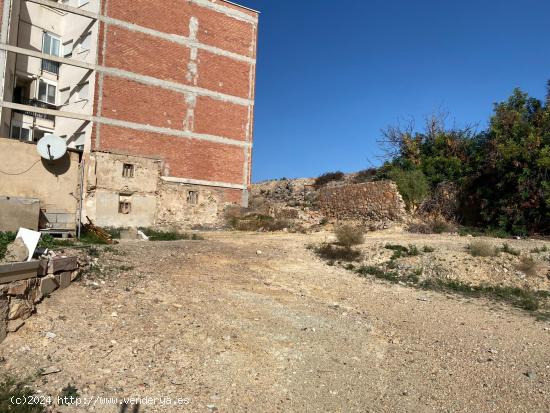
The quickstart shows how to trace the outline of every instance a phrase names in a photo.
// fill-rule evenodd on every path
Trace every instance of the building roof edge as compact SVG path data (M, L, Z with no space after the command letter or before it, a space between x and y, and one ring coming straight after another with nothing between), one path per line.
M234 2L232 1L226 0L222 0L223 2L228 3L241 8L254 12L258 14L261 14L261 12L257 10L250 8Z

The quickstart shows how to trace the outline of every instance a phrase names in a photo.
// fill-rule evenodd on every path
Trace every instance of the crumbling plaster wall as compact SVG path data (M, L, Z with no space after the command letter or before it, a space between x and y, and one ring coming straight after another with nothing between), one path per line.
M226 189L220 188L169 182L162 180L162 174L165 165L161 160L135 156L102 152L92 152L88 169L88 184L86 196L86 214L97 225L105 227L158 227L186 229L195 226L216 226L219 222L220 217L227 200ZM120 213L120 202L128 202L132 205L128 213ZM133 176L123 176L124 165L131 165L133 169ZM190 192L197 196L196 202L193 202Z
M69 223L73 228L76 224L76 213L78 205L79 187L79 154L74 152L68 152L63 159L51 162L43 160L38 153L35 145L10 139L0 138L0 179L0 196L40 199L40 208L47 214L66 214L73 221Z
M161 227L166 226L185 228L189 228L195 226L215 226L219 221L220 213L223 206L224 193L223 190L193 185L178 184L166 182L162 182L159 187L157 202L157 210L155 220L156 225ZM198 194L198 200L196 204L189 203L189 192L191 191Z
M162 162L156 159L117 154L94 152L90 158L90 163L88 167L88 183L85 203L87 216L98 225L106 227L148 227L154 224L156 205L156 192L162 166ZM121 200L131 203L131 210L127 213L121 213L119 209ZM124 176L123 171L125 164L133 166L133 172L129 175Z
M383 223L388 221L397 222L403 221L407 215L404 202L398 191L396 184L390 181L378 181L358 184L347 184L339 186L327 187L320 190L318 203L323 214L328 218L342 220L354 220L369 224Z

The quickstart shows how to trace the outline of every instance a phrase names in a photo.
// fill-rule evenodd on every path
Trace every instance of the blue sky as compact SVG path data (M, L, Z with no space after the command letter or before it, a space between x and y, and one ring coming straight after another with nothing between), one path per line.
M494 103L506 99L516 86L539 98L545 97L546 82L550 77L550 2L546 0L468 0L452 1L418 0L240 0L239 3L261 11L257 74L253 182L273 178L315 176L330 170L355 171L379 164L381 154L376 142L382 128L401 119L414 117L420 125L425 116L439 108L448 111L457 125L475 122L485 128Z

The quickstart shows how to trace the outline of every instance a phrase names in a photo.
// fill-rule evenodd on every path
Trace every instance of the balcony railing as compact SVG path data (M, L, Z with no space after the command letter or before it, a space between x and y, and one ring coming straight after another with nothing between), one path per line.
M42 70L45 71L58 75L59 75L59 71L60 63L44 59L42 59Z
M47 109L55 109L56 107L43 102L39 101L35 99L21 98L14 98L14 103L16 103L35 107ZM32 112L30 111L19 110L15 110L15 112L41 119L49 120L50 121L55 122L55 116Z

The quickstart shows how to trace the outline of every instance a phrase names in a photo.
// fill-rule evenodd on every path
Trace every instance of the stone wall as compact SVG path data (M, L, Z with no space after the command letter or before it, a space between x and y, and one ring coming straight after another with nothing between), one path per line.
M0 343L4 340L8 333L17 331L36 310L36 305L46 297L59 288L66 288L78 275L79 264L76 257L64 257L60 256L47 259L25 263L0 264Z
M155 226L162 227L180 228L184 229L198 226L205 227L213 227L218 225L220 220L222 210L225 205L224 200L224 190L219 188L180 184L161 181L158 188L157 194L157 206L155 216Z
M320 190L318 201L319 207L324 216L330 219L359 221L366 224L373 225L378 223L397 222L403 221L406 216L405 204L395 184L390 181L378 181L359 184L346 184L341 186L327 187Z

